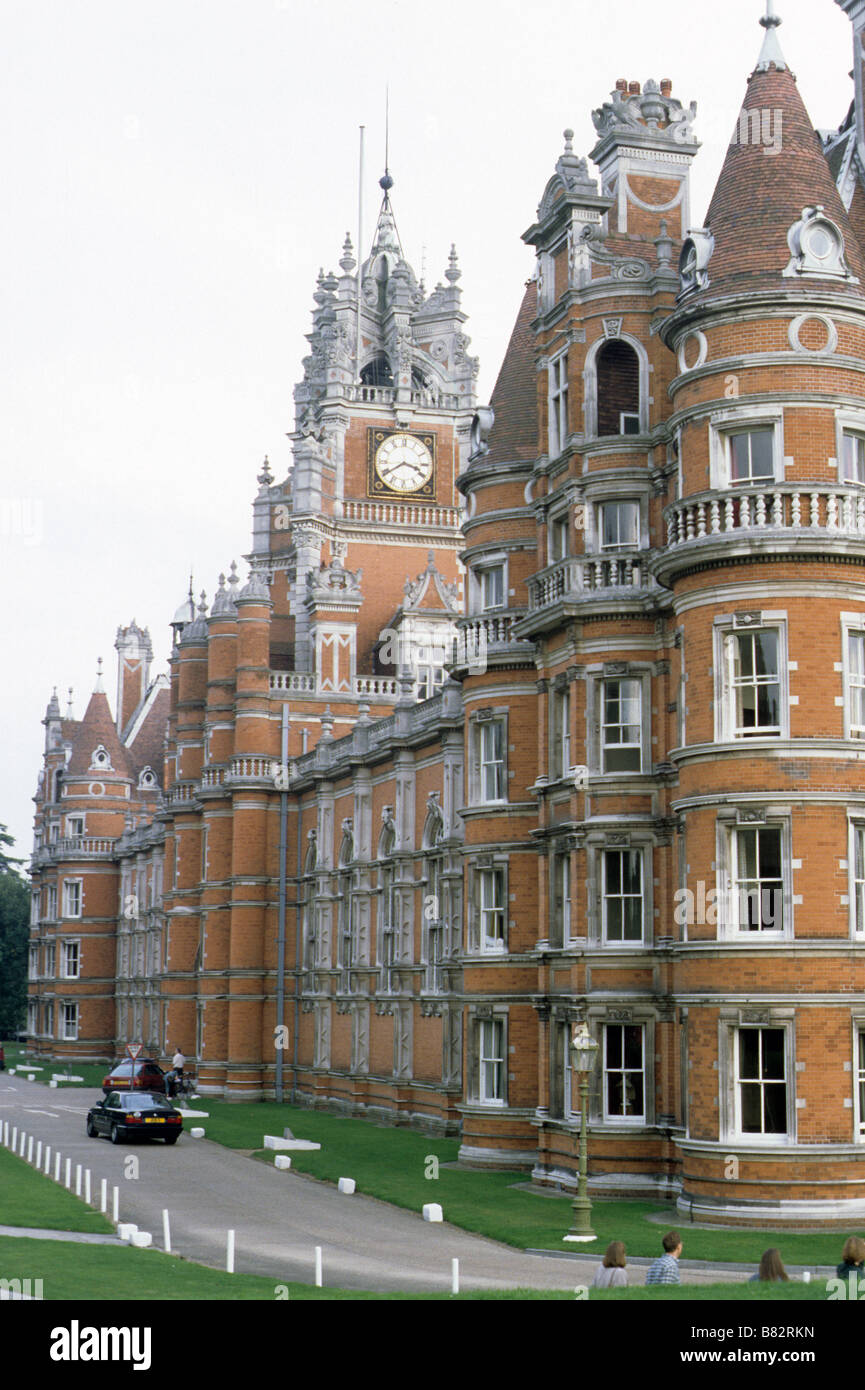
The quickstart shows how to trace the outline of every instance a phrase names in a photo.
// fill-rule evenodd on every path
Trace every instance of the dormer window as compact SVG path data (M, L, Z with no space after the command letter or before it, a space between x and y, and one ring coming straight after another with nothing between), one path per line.
M148 766L141 771L138 781L138 789L143 790L151 790L156 788L157 784L157 780L155 775L151 768Z
M791 226L787 238L792 258L783 273L786 278L802 276L842 279L854 284L859 283L857 278L852 275L844 256L844 238L838 226L826 216L822 205L804 208L801 219Z
M112 767L110 757L104 746L100 744L92 753L91 758L90 770L96 770L100 771L113 770Z
M683 245L679 261L680 290L678 299L707 288L709 283L708 266L714 247L714 238L707 227L690 231Z

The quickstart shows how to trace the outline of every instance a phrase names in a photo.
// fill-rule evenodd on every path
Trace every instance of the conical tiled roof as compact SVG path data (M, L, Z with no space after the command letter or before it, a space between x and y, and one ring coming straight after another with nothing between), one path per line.
M701 303L719 296L763 288L794 289L797 294L841 292L861 300L865 295L865 262L792 72L771 62L764 68L762 60L750 79L740 116L706 217L716 245L708 263L708 287L694 298ZM786 234L802 217L804 209L819 206L844 235L846 264L860 284L833 276L799 275L783 278L792 257Z
M84 717L77 726L71 755L67 769L67 775L84 775L90 770L92 754L101 743L109 756L113 773L128 777L132 774L126 751L119 741L114 721L106 695L101 691L93 691Z
M489 451L484 462L534 461L538 455L537 378L534 356L534 337L530 326L537 313L537 283L532 279L527 285L521 307L508 345L490 402L495 415L495 422L489 438Z

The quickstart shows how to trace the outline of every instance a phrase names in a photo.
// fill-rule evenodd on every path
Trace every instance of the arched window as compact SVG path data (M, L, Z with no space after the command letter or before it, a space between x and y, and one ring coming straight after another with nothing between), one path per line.
M392 371L388 358L383 354L379 354L368 362L361 370L360 379L363 385L378 387L393 387L394 383Z
M637 434L641 432L640 393L640 364L636 351L623 339L612 339L604 344L597 356L597 435L602 436Z

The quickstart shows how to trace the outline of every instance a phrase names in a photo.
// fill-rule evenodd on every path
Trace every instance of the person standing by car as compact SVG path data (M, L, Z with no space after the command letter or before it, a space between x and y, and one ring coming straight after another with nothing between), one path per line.
M183 1079L183 1072L185 1064L185 1056L179 1048L176 1051L172 1060L172 1071L167 1074L166 1079L166 1094L172 1097L176 1095Z

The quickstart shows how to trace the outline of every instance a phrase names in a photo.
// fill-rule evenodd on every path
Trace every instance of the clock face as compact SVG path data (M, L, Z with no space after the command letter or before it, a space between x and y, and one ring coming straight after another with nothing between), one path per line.
M429 492L434 468L434 461L430 437L417 435L399 431L387 435L378 443L374 453L373 484L376 493L387 492L408 495L420 492Z

